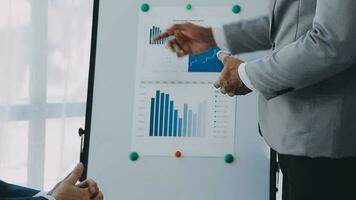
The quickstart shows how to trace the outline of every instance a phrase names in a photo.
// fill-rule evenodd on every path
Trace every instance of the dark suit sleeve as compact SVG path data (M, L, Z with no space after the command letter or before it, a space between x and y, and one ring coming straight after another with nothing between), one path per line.
M40 191L32 189L6 183L2 181L0 181L0 200L45 200L45 198L41 197L32 197L35 195Z

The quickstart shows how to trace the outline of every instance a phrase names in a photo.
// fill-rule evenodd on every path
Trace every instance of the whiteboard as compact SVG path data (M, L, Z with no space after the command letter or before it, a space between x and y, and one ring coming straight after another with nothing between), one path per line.
M134 100L136 56L137 56L138 18L142 2L134 0L100 0L94 86L93 94L91 124L85 124L90 127L90 145L88 163L88 177L95 179L104 193L106 199L147 200L167 199L176 200L214 200L218 199L233 200L260 200L269 199L269 176L270 172L269 163L269 149L259 135L257 127L257 95L253 93L245 97L238 97L236 105L235 162L227 165L222 158L186 157L185 158L141 156L138 161L133 162L128 159L131 143ZM259 0L243 0L239 1L217 0L195 0L188 2L195 6L215 6L240 4L242 10L238 18L250 18L267 12L267 1ZM151 7L160 6L180 6L184 7L187 2L179 0L153 0L147 2ZM261 56L263 54L255 54L241 55L243 59L248 60Z

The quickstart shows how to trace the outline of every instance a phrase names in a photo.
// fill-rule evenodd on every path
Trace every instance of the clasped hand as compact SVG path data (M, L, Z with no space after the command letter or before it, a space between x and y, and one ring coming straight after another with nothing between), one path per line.
M238 69L243 62L243 61L239 59L229 55L223 52L219 52L221 53L218 53L218 58L223 62L224 66L224 67L219 78L214 84L215 87L220 90L222 94L228 94L229 96L240 95L245 95L251 92L251 90L245 86L241 79L240 78L238 71Z

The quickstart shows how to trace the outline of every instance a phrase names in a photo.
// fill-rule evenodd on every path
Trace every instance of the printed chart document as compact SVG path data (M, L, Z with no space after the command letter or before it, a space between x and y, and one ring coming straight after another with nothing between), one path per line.
M182 7L153 7L147 12L140 13L139 20L138 52L137 57L134 113L131 150L137 152L141 155L162 156L173 156L176 151L180 151L185 156L221 157L226 154L234 154L236 99L223 95L213 87L213 83L217 80L223 67L222 63L218 60L216 54L220 50L215 47L199 54L179 58L165 47L166 39L156 42L152 39L173 24L190 22L205 26L216 26L238 20L238 16L231 12L231 7L227 6L220 7L195 7L191 10L186 10Z

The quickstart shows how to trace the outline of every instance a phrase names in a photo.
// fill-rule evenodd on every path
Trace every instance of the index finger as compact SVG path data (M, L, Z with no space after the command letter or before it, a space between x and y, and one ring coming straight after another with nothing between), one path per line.
M169 32L167 31L158 35L153 38L153 42L154 40L155 42L161 40L170 36L174 35L174 33L173 32Z
M70 174L65 180L67 182L72 185L75 185L77 181L78 181L82 174L84 170L84 167L82 163L79 163L73 170Z
M158 41L161 40L170 36L173 36L175 31L179 30L183 30L184 24L174 24L174 25L170 27L163 33L153 38L154 41Z

